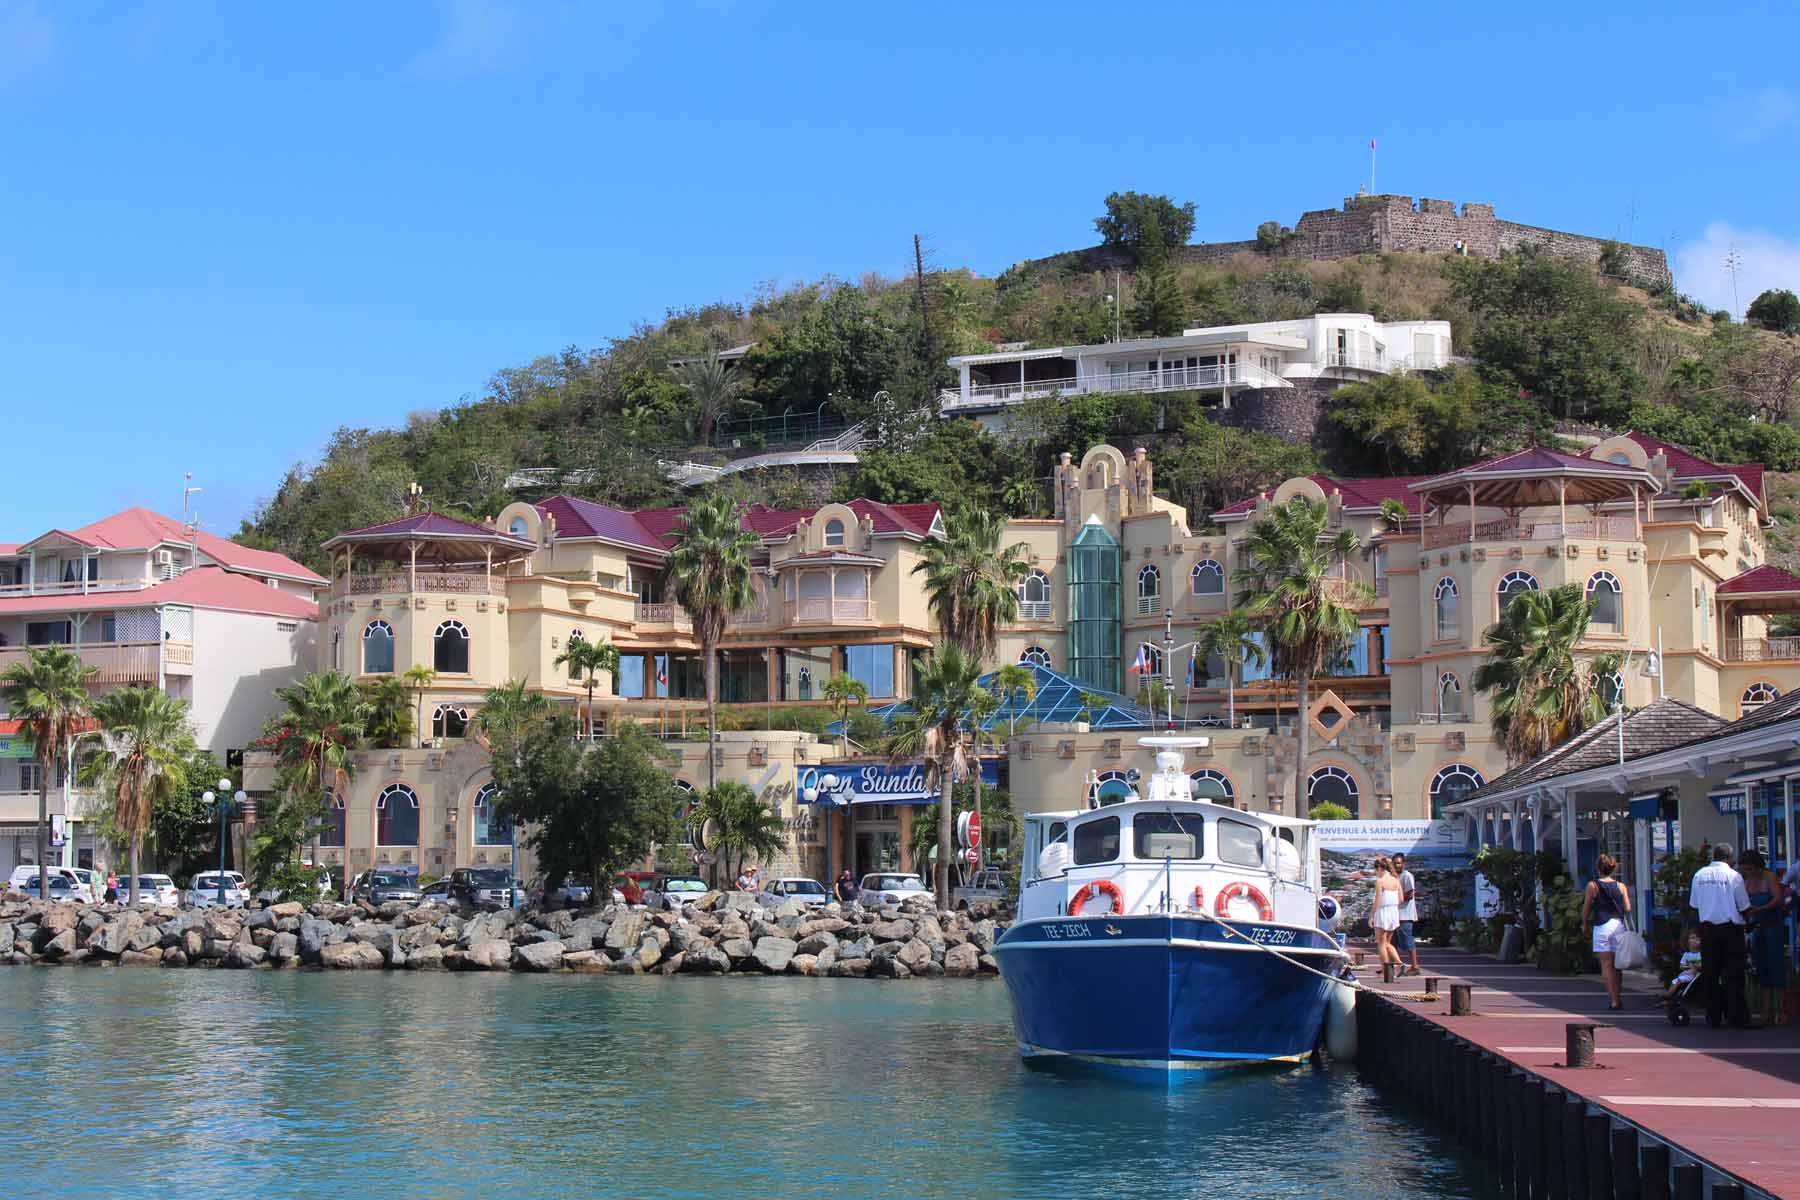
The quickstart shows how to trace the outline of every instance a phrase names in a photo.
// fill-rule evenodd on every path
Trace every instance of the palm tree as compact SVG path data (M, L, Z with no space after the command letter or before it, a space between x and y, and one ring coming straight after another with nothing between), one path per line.
M728 413L735 405L742 388L742 381L736 371L715 354L685 362L675 368L679 380L688 393L692 406L692 423L698 442L708 445L717 420Z
M1491 694L1492 726L1512 765L1527 762L1604 718L1609 705L1600 682L1617 672L1621 659L1616 655L1602 655L1583 663L1574 652L1588 629L1594 606L1579 584L1566 584L1551 589L1516 593L1483 638L1488 654L1471 680L1476 691Z
M39 866L39 896L48 898L47 830L49 825L48 790L50 777L72 751L73 742L87 724L91 701L86 685L99 671L83 662L76 653L56 646L31 649L26 660L12 664L0 677L0 701L30 736L39 768L39 816L36 837L36 859Z
M609 640L593 643L583 639L571 638L566 648L554 661L555 666L570 666L572 675L584 680L587 697L587 713L588 739L592 742L595 727L593 709L593 698L598 671L608 672L616 692L616 673L619 667L619 653Z
M935 881L939 909L950 907L950 865L952 849L953 787L957 773L967 770L970 763L963 744L963 731L995 697L980 685L980 661L954 643L943 640L926 660L915 665L910 712L897 720L888 745L891 759L924 758L928 781L935 783L940 795L938 827L938 859Z
M1240 611L1233 610L1203 624L1198 631L1197 654L1204 660L1216 655L1226 664L1227 676L1228 726L1235 728L1235 687L1238 669L1247 662L1254 662L1259 666L1267 661L1267 653L1251 621Z
M113 794L115 826L130 840L129 904L137 904L142 845L156 809L187 786L187 762L196 749L187 703L156 689L134 687L104 695L93 705L93 716L101 732L102 752L88 764L93 774Z
M1037 692L1035 671L1022 664L1014 663L1000 666L993 674L988 686L1001 704L1006 704L1016 695L1023 695L1027 707L1034 702ZM1016 732L1016 711L1008 711L1008 737L1012 737Z
M389 675L364 679L358 684L365 707L365 738L372 747L401 749L410 745L417 730L413 723L412 702L407 682L401 677Z
M751 605L756 599L750 556L760 543L756 535L741 527L738 506L728 494L716 493L698 500L690 508L665 561L664 578L671 595L689 615L702 652L708 728L708 789L716 785L715 743L717 730L716 648L731 613Z
M946 535L927 537L912 573L925 575L925 591L943 636L979 661L992 655L1000 628L1017 620L1019 610L1018 588L1031 569L1024 557L1029 548L1022 542L1001 548L1007 522L1005 517L982 509L953 509L945 512Z
M716 852L728 878L735 879L747 858L753 855L762 860L772 859L785 844L786 826L778 814L749 786L735 781L726 781L715 786L701 797L696 817L699 822L711 824L710 850Z
M867 686L849 674L841 672L832 677L823 688L823 697L830 705L840 724L841 738L841 757L848 757L848 716L850 708L865 706L869 696Z
M491 753L499 748L516 746L519 735L531 725L552 715L555 706L546 694L530 689L522 678L489 689L484 695L482 705L474 719L477 738ZM515 754L515 766L519 762Z
M1309 752L1309 694L1312 679L1321 674L1354 637L1359 627L1357 607L1374 602L1373 590L1345 575L1346 565L1357 552L1359 541L1350 529L1330 530L1328 507L1298 496L1254 522L1241 546L1240 565L1232 579L1240 589L1235 602L1265 635L1274 671L1298 683L1298 754L1294 784L1294 813L1305 812L1306 765Z
M423 718L422 707L425 691L431 687L437 675L436 670L422 663L416 663L405 671L401 677L406 687L416 694L415 717L415 729L422 732L425 728Z
M267 722L255 748L272 752L285 796L283 806L294 805L292 813L265 814L264 826L291 826L303 842L309 830L315 833L327 793L340 789L355 772L355 751L365 743L371 723L371 704L362 690L350 679L333 671L306 675L292 685L276 690L275 695L285 708ZM402 721L410 719L402 691L398 710Z

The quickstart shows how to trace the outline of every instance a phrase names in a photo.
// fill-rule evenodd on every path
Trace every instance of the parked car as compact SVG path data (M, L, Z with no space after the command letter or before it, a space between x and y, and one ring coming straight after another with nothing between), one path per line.
M92 885L82 879L75 869L50 864L46 872L53 878L62 878L68 883L70 890L67 898L82 902L93 902L98 894L92 891ZM12 890L23 891L29 890L29 894L35 895L39 869L36 864L25 864L14 868L9 885ZM57 894L52 887L53 898Z
M450 879L445 877L421 888L420 903L425 904L447 906L453 903L450 894Z
M220 906L221 876L217 871L194 875L183 895L183 903L194 908L206 908ZM223 877L223 903L225 907L241 907L248 901L248 895L244 888L241 875L233 879L233 873L227 871Z
M80 898L90 901L96 900L103 896L106 889L105 877L98 872L87 868L64 868L73 875Z
M997 867L990 866L979 869L968 884L952 890L952 907L960 911L965 910L972 904L981 902L1004 903L1008 898L1003 872Z
M60 874L52 874L47 878L49 900L79 901L76 892L77 885L71 882L68 877ZM17 890L23 891L28 897L39 897L43 894L39 889L40 879L34 874L27 884Z
M897 904L914 897L929 894L918 874L900 873L873 873L863 876L858 899L860 903L869 907L876 907L887 904Z
M542 880L532 889L531 898L541 906L571 908L584 906L591 902L593 890L590 882L584 878L571 876L565 878L559 886L552 888L546 887Z
M372 904L379 905L393 901L416 902L422 897L415 873L376 870L371 872L366 887L366 897Z
M449 894L455 901L473 908L494 909L519 906L523 903L525 894L508 869L501 867L484 868L457 868L451 873Z
M697 876L687 875L666 875L661 878L660 890L671 908L696 901L709 890L705 882Z
M793 899L808 905L824 905L831 901L831 892L817 881L807 877L781 877L770 881L764 893L777 898L778 904Z
M167 907L179 907L181 900L181 893L170 876L158 874L138 876L139 903ZM130 894L130 876L120 877L118 891L121 902L128 901Z
M618 874L613 880L611 895L614 903L645 904L647 893L657 891L661 877L659 873L652 871L634 871Z

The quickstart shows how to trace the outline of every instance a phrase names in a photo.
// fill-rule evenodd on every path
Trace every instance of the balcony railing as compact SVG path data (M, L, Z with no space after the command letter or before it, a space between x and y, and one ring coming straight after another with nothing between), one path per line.
M72 595L113 592L125 592L145 590L160 581L140 579L102 579L85 582L77 581L58 581L38 580L35 585L24 583L0 585L0 598L10 598L29 595Z
M88 643L60 647L76 653L86 665L99 669L91 682L95 684L153 684L159 682L159 658L163 643L157 642L135 643ZM0 672L27 658L33 647L0 647ZM191 664L191 643L182 643L187 648ZM191 667L180 673L191 674Z
M1570 522L1518 520L1510 517L1475 523L1472 537L1469 522L1425 527L1422 545L1427 550L1472 542L1505 541L1549 541L1579 539L1604 540L1632 540L1637 536L1635 524L1631 517L1608 517L1593 520Z
M1450 711L1438 712L1432 711L1415 713L1411 723L1425 725L1434 725L1469 724L1473 719L1470 714ZM1395 723L1407 723L1396 716Z
M1739 662L1755 662L1800 660L1800 637L1771 637L1726 639L1724 643L1724 657L1726 661Z
M1050 620L1052 616L1052 602L1047 600L1041 601L1021 601L1019 605L1019 619L1024 620Z
M692 621L688 613L679 605L671 603L638 601L634 607L634 622L640 625L669 627L679 631L688 631L692 629ZM759 627L767 623L769 614L766 607L759 605L733 611L728 620L728 627L748 628Z
M823 598L802 598L787 601L785 607L787 621L791 624L818 624L829 625L866 624L873 619L872 603L867 599Z
M1083 377L1070 376L1047 380L1025 380L972 386L965 400L960 390L945 390L940 397L940 407L951 408L964 404L1015 403L1026 398L1087 393L1128 393L1203 390L1228 387L1292 387L1291 382L1255 363L1244 363L1191 367L1185 366L1139 371L1102 371Z
M393 572L353 574L347 577L339 577L332 583L332 594L336 596L421 592L456 594L504 594L504 577L471 572L419 571L414 573Z

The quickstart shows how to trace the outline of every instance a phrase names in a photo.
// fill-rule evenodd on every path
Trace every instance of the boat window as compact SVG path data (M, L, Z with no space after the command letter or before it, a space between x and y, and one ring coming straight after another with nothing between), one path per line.
M1222 819L1217 822L1218 858L1228 864L1259 867L1263 865L1262 838L1260 827L1242 822Z
M1095 820L1076 826L1073 832L1073 857L1075 865L1085 865L1113 861L1118 858L1120 842L1120 819L1115 816Z
M1062 822L1054 822L1049 825L1047 841L1051 843L1063 840L1067 837L1067 825Z
M1197 859L1202 855L1204 818L1198 814L1139 812L1133 819L1135 855L1138 859Z

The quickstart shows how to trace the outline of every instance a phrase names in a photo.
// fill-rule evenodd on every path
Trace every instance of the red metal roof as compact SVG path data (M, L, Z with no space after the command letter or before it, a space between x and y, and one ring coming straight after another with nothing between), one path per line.
M276 575L321 584L326 582L323 578L286 556L272 551L250 548L203 531L190 534L181 522L138 505L74 530L67 535L97 547L120 549L149 548L166 541L183 543L193 541L202 552L228 568L267 575Z
M1675 480L1734 476L1739 479L1760 504L1763 499L1763 478L1765 467L1760 464L1722 465L1703 459L1671 443L1643 434L1633 432L1625 435L1652 457L1660 453L1664 455Z
M202 566L145 589L104 591L0 598L0 615L30 614L141 608L170 604L316 621L319 607L310 600L287 593L248 576L214 566Z
M1575 470L1590 472L1635 474L1640 472L1640 468L1587 457L1565 454L1538 446L1532 446L1430 477L1432 481L1474 474L1493 472L1554 472L1564 470Z
M1410 515L1418 516L1424 514L1425 506L1421 496L1407 489L1412 485L1429 476L1406 476L1340 479L1322 474L1307 475L1328 497L1335 491L1341 493L1345 508L1378 510L1383 501L1390 499L1400 502ZM1237 502L1217 512L1215 517L1247 513L1255 508L1257 496Z
M890 505L858 497L845 505L859 520L868 518L877 534L902 533L922 537L927 535L940 510L936 502ZM820 508L776 509L753 503L743 511L740 520L741 527L765 539L775 539L790 535L799 522L815 517ZM671 545L684 520L686 509L679 507L645 509L626 514L621 510L609 510L631 518L660 549ZM555 501L570 499L566 497L554 497L537 505L542 510Z
M459 537L480 537L507 536L492 528L464 521L434 512L428 511L377 525L343 532L338 537L433 535Z
M660 553L665 548L656 535L640 523L636 515L628 511L565 495L556 495L535 505L539 512L554 518L559 536L576 538L595 537L642 547Z
M1789 592L1800 593L1800 578L1772 565L1764 565L1752 569L1721 583L1717 590L1719 594L1752 594Z

